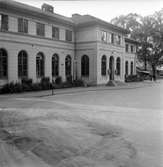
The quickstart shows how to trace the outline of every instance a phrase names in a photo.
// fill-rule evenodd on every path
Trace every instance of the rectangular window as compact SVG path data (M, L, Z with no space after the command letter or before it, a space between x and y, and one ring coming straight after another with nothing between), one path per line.
M36 32L38 36L45 36L45 25L41 23L37 23L36 26Z
M104 31L102 31L101 34L101 41L106 42L107 40L107 33Z
M125 47L126 52L128 52L128 44L126 44Z
M120 45L121 43L121 36L119 34L117 37L117 44Z
M111 34L109 33L107 33L107 43L111 43Z
M18 19L18 32L24 33L28 33L28 20L27 19L19 18Z
M72 31L68 30L66 30L66 41L72 41Z
M111 37L111 43L114 43L114 34L112 32Z
M8 15L0 14L0 30L3 31L8 31Z
M60 40L59 39L59 28L57 27L52 27L52 38Z
M135 52L134 51L133 45L131 45L131 53Z

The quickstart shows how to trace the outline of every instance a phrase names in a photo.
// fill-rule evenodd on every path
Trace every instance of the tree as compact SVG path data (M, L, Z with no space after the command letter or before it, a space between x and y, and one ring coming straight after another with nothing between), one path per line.
M131 13L127 15L122 15L111 20L111 23L124 28L128 29L131 33L131 37L139 42L138 53L138 60L144 62L144 69L147 70L147 64L149 64L153 67L155 68L161 63L163 63L163 61L160 61L163 53L163 9L159 10L161 11L156 12L152 15L144 17L141 16L137 14L133 14Z

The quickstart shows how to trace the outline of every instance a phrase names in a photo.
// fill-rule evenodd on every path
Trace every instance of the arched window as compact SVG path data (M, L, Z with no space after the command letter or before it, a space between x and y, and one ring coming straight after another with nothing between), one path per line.
M0 49L0 78L6 78L7 76L8 71L7 73L8 65L7 57L8 59L6 50L2 49Z
M133 75L133 62L131 62L131 67L130 65L131 71L130 70L131 73L129 74Z
M59 56L56 54L55 53L52 57L52 76L54 77L59 75Z
M126 61L125 64L125 74L128 75L128 61Z
M84 76L89 76L89 57L87 55L83 55L81 59L81 75Z
M18 54L18 77L22 78L26 78L28 75L28 57L26 51L20 51Z
M120 71L121 65L120 57L118 57L116 61L116 69L117 75L120 75Z
M65 59L65 72L66 76L70 76L71 74L71 56L69 55L67 55Z
M37 77L43 77L44 75L44 57L43 53L39 52L36 57L36 73Z
M102 76L106 76L106 56L104 54L101 59L101 74Z

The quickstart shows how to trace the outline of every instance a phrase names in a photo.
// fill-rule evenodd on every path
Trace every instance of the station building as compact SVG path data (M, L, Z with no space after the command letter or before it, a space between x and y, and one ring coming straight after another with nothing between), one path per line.
M11 82L20 82L24 78L29 78L33 80L33 82L40 82L41 78L48 77L52 80L61 75L63 82L71 75L74 79L81 79L91 85L105 84L110 80L124 81L126 75L130 75L136 74L136 41L126 37L129 33L128 31L120 27L110 24L110 23L89 15L85 15L73 14L71 18L56 14L52 6L45 4L42 5L42 9L37 8L13 1L7 0L1 0L0 3L0 85Z

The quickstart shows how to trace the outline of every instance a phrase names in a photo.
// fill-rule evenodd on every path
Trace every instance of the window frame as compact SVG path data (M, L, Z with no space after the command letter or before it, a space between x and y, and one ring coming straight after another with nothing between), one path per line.
M23 33L27 34L28 32L28 20L24 18L20 17L19 19L18 17L18 31L19 33Z
M58 54L54 53L56 54L53 54L52 59L52 77L56 77L59 76L59 58Z
M71 30L67 30L66 28L65 32L66 36L65 34L65 40L69 42L72 42L72 31Z
M18 53L18 78L27 78L28 76L28 55L26 51L22 50Z
M113 33L111 33L111 43L114 44L115 42L115 38L114 40L115 34Z
M71 76L72 74L72 59L70 55L67 55L65 59L65 74L66 78L67 76Z
M6 50L2 48L0 48L0 61L1 59L0 64L0 79L4 79L8 78L8 55Z
M107 32L102 30L101 33L101 41L106 43L107 41Z
M133 61L131 61L130 66L130 74L133 75L134 69L134 65Z
M89 56L87 55L83 55L81 58L81 76L84 77L89 77L90 70L89 69L90 65Z
M128 75L129 73L129 69L128 65L129 65L128 61L125 61L125 75ZM126 67L127 67L127 68L126 69Z
M119 57L117 57L116 62L116 73L119 77L121 73L121 58Z
M45 37L45 24L38 22L36 24L36 35L41 37Z
M8 15L0 13L1 18L0 21L0 31L8 31L9 29L9 19ZM6 18L5 19L5 17L6 17Z
M125 44L125 52L127 52L128 54L129 50L129 44Z
M130 47L131 53L134 53L134 46L132 44Z
M36 77L39 78L44 77L45 73L45 61L44 54L42 52L38 52L40 53L37 53L36 58Z
M52 26L52 37L53 39L59 40L59 27ZM56 32L55 30L57 30ZM57 33L56 33L57 32ZM56 35L57 34L57 35Z
M105 55L104 54L101 58L101 74L102 76L106 76L107 72L107 59Z

